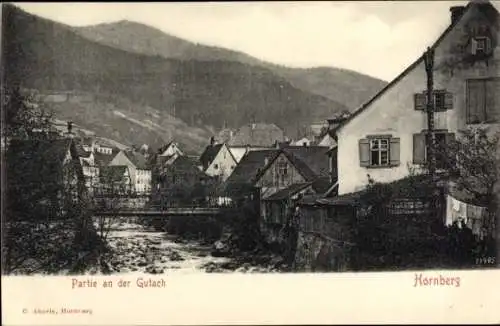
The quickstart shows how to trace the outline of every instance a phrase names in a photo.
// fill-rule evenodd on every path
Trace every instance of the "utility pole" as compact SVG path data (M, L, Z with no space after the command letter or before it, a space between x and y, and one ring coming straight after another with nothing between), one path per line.
M426 138L427 160L430 176L434 178L436 169L435 146L434 121L434 97L433 86L434 82L433 78L434 58L434 49L428 48L424 55L425 68L427 77L427 103L426 107L427 115L427 140Z

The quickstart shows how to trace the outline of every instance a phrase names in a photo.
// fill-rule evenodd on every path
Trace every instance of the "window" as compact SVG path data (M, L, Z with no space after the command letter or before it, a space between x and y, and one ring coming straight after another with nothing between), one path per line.
M359 149L360 165L364 167L390 167L399 165L400 147L400 138L394 138L389 135L383 135L381 136L369 136L365 139L361 139L359 142Z
M215 164L214 167L214 169L218 169L218 164Z
M286 179L288 175L288 163L283 159L282 159L277 163L278 175L278 184L281 185L285 185Z
M374 166L389 165L389 139L371 139L370 142L370 164Z
M436 146L435 150L436 156L436 169L444 169L448 167L447 157L445 153L446 148L450 141L455 137L454 133L450 133L446 131L435 131L435 142ZM413 164L425 164L427 161L428 153L428 145L430 144L430 140L429 135L424 130L422 133L414 134L413 147Z
M433 95L434 105L434 111L445 111L453 108L453 94L444 90L435 90ZM414 104L415 110L419 110L426 111L427 109L427 91L422 91L424 92L414 94Z
M489 54L490 54L492 49L491 46L491 40L489 37L485 36L477 36L473 38L471 38L470 48L471 52L472 55Z
M466 111L466 116L467 124L490 123L495 123L498 119L498 112L500 112L500 100L496 94L500 94L500 78L492 78L488 79L470 79L466 81L467 88Z

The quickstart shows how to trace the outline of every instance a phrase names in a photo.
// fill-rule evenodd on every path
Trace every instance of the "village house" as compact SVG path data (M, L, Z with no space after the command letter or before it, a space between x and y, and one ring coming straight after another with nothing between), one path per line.
M171 163L160 168L154 181L153 196L155 204L163 206L170 205L182 202L192 204L191 202L206 196L201 189L208 183L209 176L199 169L197 159L183 155L176 157ZM199 189L199 193L195 192Z
M86 151L82 145L76 145L77 151L80 161L82 167L83 173L85 180L85 184L89 194L93 194L94 187L98 184L99 180L99 167L100 166L96 165L94 152L90 151Z
M170 157L174 155L184 155L184 154L180 149L177 143L173 141L172 141L167 144L163 146L158 150L159 156L166 157Z
M49 216L54 217L64 213L70 205L78 202L85 194L84 176L74 140L69 138L50 140L11 140L6 154L6 164L9 172L7 176L7 186L9 190L9 204L15 209L27 210L34 209L39 215L43 211Z
M245 197L248 193L253 191L256 185L256 176L262 171L272 158L278 154L279 150L275 148L269 148L264 150L248 151L243 157L225 183L225 194L234 198Z
M96 140L92 142L92 145L91 145L94 151L103 154L108 155L112 155L113 153L114 147L101 140Z
M390 182L406 177L413 171L418 172L427 159L426 151L427 145L425 136L427 129L426 98L427 79L424 58L420 57L370 100L359 108L345 121L333 129L337 137L339 186L338 191L340 195L360 191L368 185L368 175L376 182ZM451 24L430 48L435 51L434 76L434 92L433 97L435 108L434 122L437 142L446 146L447 141L463 129L497 125L500 112L500 76L499 17L498 12L492 4L487 1L471 1L465 6L451 7Z
M145 195L151 193L151 170L145 157L137 152L127 151L120 151L110 162L108 165L111 166L127 166L130 172L130 177L132 184L132 191L136 194L141 195Z
M300 146L290 146L280 149L275 156L270 159L256 177L256 186L260 188L262 201L261 206L261 215L264 228L277 229L281 228L290 216L291 210L294 206L295 201L305 195L311 195L315 194L321 197L326 196L331 190L336 181L331 168L332 164L329 162L335 157L331 155L331 151L326 147L310 146L312 147Z
M212 137L209 145L208 145L200 157L200 162L202 169L207 175L218 178L220 182L224 182L230 175L233 171L237 164L237 162L232 153L226 145L225 143L220 144L216 144L214 137Z

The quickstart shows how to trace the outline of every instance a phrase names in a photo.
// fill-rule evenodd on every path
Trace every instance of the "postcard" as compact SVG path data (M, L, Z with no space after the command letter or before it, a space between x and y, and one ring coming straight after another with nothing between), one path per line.
M499 303L500 130L500 1L422 1L70 3L2 3L2 323L6 325L176 325L237 324L500 323Z

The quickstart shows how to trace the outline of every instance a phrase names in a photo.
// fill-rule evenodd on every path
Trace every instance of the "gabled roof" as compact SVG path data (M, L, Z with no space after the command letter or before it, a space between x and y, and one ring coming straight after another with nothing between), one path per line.
M274 124L258 123L254 123L243 126L237 131L229 142L228 142L230 146L244 146L250 144L256 146L268 146L272 145L276 141L285 141L285 136L283 130Z
M168 166L166 171L172 171L192 174L201 178L207 176L205 173L198 168L197 160L195 158L186 156L180 155Z
M299 172L309 183L321 177L325 177L329 176L329 160L327 154L330 148L322 146L289 146L276 151L278 151L277 155L273 156L265 167L260 170L256 177L256 180L260 179L265 173L274 163L275 160L279 157L281 153L290 161Z
M401 80L424 60L423 56L421 56L399 75L376 94L369 100L351 114L348 118L338 125L331 129L334 134L338 131L361 113L365 111L370 105ZM491 21L498 19L498 12L494 6L488 1L470 1L466 6L460 18L455 21L454 23L449 25L430 48L431 49L436 49L444 39L462 19L470 8L475 6Z
M124 155L132 162L137 169L139 169L144 170L149 169L147 162L147 160L145 156L139 153L131 151L124 151Z
M280 150L276 149L270 149L268 150L251 151L244 155L240 162L235 168L229 177L226 181L226 185L247 184L252 184L256 181L256 177L261 170L265 167L266 157L269 163L272 159L279 154Z
M120 165L116 166L105 166L99 169L99 176L102 181L115 182L119 182L123 181L123 178L128 170L128 167L123 165Z
M111 155L105 154L99 152L95 152L94 155L94 160L96 164L96 165L103 166L107 166L113 159L118 153L120 151L115 151L113 148L113 151Z
M208 145L200 157L200 162L205 170L208 167L213 161L221 150L225 145L224 143L222 144ZM233 154L230 150L228 150L229 154L233 159L236 163L236 159Z
M174 141L170 141L170 142L163 146L162 146L158 149L158 153L161 154L163 154L167 149L173 145L175 145L178 150L182 153L182 152L179 148L178 144Z

